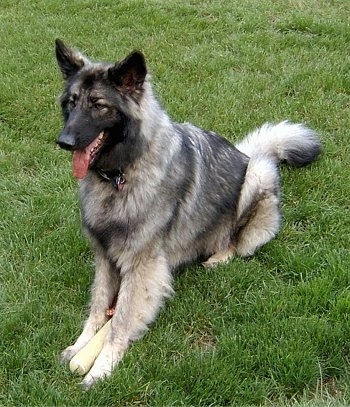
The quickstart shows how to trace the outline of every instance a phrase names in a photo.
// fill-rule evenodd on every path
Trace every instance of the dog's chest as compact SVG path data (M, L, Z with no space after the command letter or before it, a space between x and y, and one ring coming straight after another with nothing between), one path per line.
M83 183L80 188L81 209L83 226L91 236L101 243L102 246L106 248L110 246L112 241L120 240L125 241L133 231L137 216L137 209L128 196L126 190L120 191L111 184L107 182L100 182L98 183Z

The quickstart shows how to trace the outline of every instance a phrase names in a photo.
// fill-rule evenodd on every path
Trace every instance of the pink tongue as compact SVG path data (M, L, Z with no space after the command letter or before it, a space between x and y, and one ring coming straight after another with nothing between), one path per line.
M84 149L86 150L78 150L73 152L73 176L78 179L82 179L86 176L88 169L90 157L89 149Z

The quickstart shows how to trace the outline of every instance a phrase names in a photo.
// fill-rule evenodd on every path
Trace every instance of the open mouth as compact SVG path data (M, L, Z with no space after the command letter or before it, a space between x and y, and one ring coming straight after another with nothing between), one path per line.
M92 140L94 141L84 149L80 150L73 151L73 163L72 161L73 169L73 175L75 178L82 179L86 176L88 169L91 168L97 157L99 152L104 144L107 137L107 133L105 131L101 131L96 139Z

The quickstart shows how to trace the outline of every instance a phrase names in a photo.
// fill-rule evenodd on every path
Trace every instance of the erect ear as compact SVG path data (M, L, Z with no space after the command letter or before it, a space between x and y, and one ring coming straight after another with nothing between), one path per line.
M134 51L126 57L126 58L109 69L108 74L109 79L123 92L128 93L138 89L141 89L145 79L147 72L146 64L145 59L142 53L138 51Z
M66 46L60 39L56 39L55 44L56 58L61 71L65 80L66 79L78 72L85 64L90 61L78 51L72 49Z

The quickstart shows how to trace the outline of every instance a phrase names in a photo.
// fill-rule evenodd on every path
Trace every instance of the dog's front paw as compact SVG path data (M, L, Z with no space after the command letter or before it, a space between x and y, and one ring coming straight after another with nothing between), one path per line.
M60 353L60 361L63 363L67 363L75 356L78 351L74 346L74 345L67 347L65 350Z
M84 380L80 383L85 391L89 390L92 387L99 381L102 380L107 377L111 375L111 369L105 370L100 370L92 368L89 373L85 376Z
M81 385L84 391L88 391L90 389L94 386L95 386L97 382L101 380L105 377L107 377L107 375L103 375L99 377L92 376L92 375L88 373L84 378L84 379L81 383Z
M94 364L90 370L86 375L84 379L81 384L85 390L89 389L93 386L99 381L110 376L114 368L117 364L121 358L116 358L112 356L113 352L108 346L101 351Z

